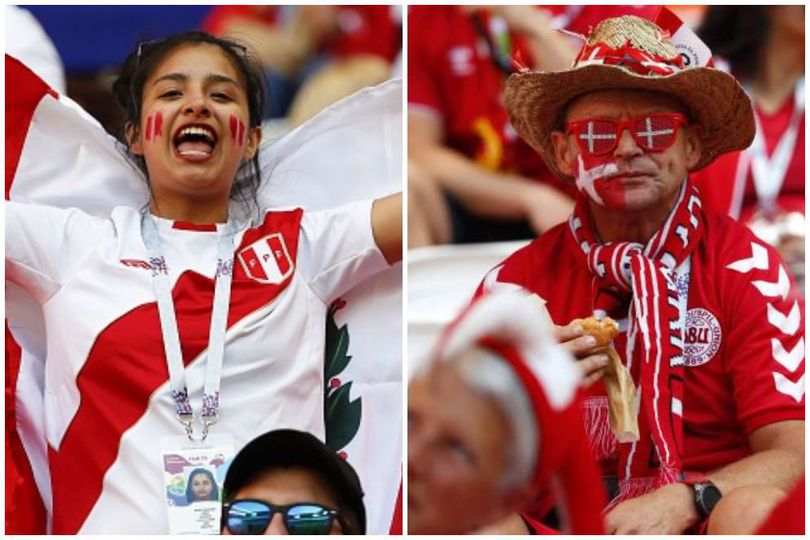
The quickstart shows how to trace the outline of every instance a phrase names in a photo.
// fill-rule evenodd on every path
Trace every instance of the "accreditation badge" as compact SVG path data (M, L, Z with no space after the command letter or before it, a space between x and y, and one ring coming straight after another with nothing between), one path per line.
M211 433L201 442L195 442L184 436L164 437L161 441L161 462L162 466L166 508L168 513L170 534L220 534L220 525L222 502L222 491L227 466L234 457L234 444L231 435Z

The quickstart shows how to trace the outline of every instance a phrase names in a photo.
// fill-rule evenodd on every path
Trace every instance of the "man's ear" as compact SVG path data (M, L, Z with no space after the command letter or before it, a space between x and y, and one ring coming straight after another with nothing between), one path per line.
M131 153L137 155L144 155L143 147L140 136L140 131L136 125L131 122L127 122L125 125L125 136Z
M243 155L243 160L250 160L255 156L257 151L258 151L262 136L262 132L261 127L258 126L250 129L246 146Z
M572 141L564 132L554 130L551 134L551 140L554 152L555 164L560 171L567 176L572 177L576 176L576 160L578 153L576 146Z
M686 153L686 164L687 170L692 170L700 160L703 152L702 143L702 127L699 125L692 125L684 128L683 131L685 137Z

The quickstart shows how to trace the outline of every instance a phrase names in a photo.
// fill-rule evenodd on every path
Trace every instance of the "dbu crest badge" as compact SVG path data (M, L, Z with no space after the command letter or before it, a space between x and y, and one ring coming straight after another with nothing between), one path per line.
M716 317L706 309L699 308L688 309L686 320L684 357L686 366L697 366L702 365L710 361L719 349L722 341L722 330Z
M294 265L287 249L284 239L280 233L275 233L264 237L241 250L238 255L239 260L248 276L261 283L270 284L278 284L285 280L294 271Z

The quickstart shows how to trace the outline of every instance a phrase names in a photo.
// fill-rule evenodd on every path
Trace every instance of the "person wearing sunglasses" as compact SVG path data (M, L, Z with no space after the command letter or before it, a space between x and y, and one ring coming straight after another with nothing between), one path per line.
M661 10L657 24L633 16L605 19L588 34L571 70L556 72L521 72L508 78L504 98L514 128L541 156L559 179L577 186L578 199L569 221L547 232L496 266L483 280L478 294L518 285L544 298L560 341L579 358L585 389L585 427L610 495L604 526L609 534L678 534L689 532L725 533L729 523L761 520L803 473L804 409L804 349L802 305L789 296L791 278L777 252L738 223L701 205L701 197L689 176L726 152L747 148L756 130L750 100L733 76L712 67L709 50L671 12ZM602 377L615 374L616 362L607 363L614 351L632 380L626 409L634 430L616 429L614 402ZM595 342L575 319L608 317L618 321L619 333L612 339L612 351L595 352ZM535 506L538 518L554 504L539 499Z
M341 534L366 534L366 523L363 493L358 476L350 464L310 433L283 428L263 434L246 445L237 455L228 468L224 484L224 497L221 523L222 535L267 535L281 534L304 535Z

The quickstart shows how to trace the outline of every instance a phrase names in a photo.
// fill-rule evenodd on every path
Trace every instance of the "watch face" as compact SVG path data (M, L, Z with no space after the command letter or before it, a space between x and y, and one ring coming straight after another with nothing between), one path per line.
M696 500L704 515L704 517L708 517L708 516L722 496L720 491L713 483L701 483L695 485L696 491Z

